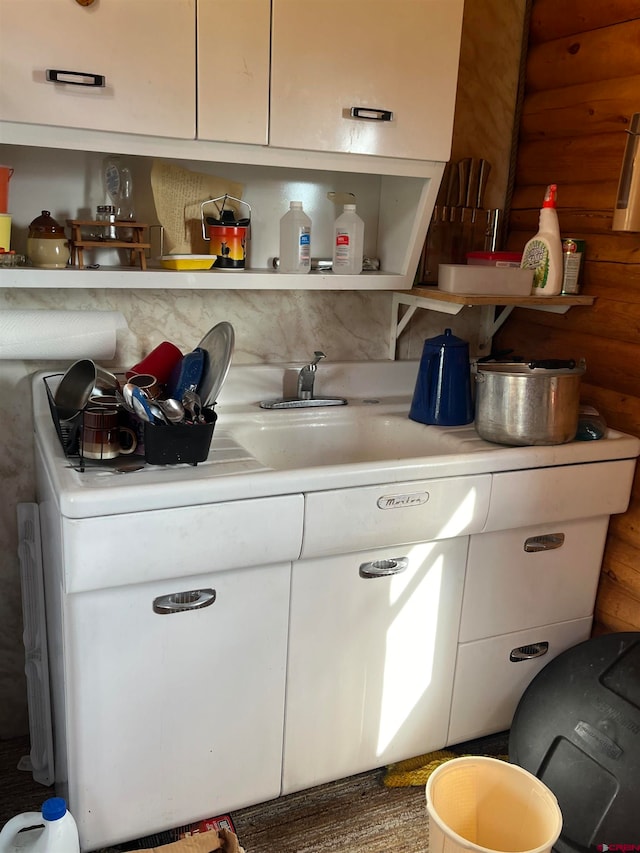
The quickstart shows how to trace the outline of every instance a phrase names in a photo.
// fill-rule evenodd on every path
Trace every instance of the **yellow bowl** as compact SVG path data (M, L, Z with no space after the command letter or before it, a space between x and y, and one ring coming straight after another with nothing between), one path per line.
M212 267L216 259L216 255L198 255L194 254L188 255L174 254L176 255L164 255L160 257L160 264L166 269L183 271L188 270L206 270Z

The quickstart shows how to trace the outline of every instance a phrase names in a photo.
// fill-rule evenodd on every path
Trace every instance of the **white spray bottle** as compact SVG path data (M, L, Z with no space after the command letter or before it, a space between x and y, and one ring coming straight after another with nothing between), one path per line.
M553 184L547 187L543 204L540 212L538 233L528 241L524 249L521 265L522 268L534 270L532 294L538 296L555 296L560 294L562 288L563 268L562 247L556 206L557 190L557 185Z

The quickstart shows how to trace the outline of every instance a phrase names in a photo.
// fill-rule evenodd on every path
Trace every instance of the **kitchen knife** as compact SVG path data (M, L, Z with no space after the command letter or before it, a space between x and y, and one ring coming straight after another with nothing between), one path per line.
M480 159L478 167L477 192L474 207L481 209L484 207L484 196L488 179L491 169L491 164L486 159Z
M437 202L427 236L421 260L420 279L422 283L436 283L439 264L451 262L451 236L456 207L458 182L458 173L457 164L449 161L445 166L437 198Z
M471 249L475 250L480 247L485 248L484 243L488 225L488 215L484 208L484 197L488 179L491 169L491 164L486 159L481 159L478 164L477 175L476 193L472 218L473 222L473 227L471 239Z
M464 262L467 249L467 242L470 236L469 231L471 216L470 198L471 192L471 174L473 162L471 158L467 157L458 162L458 176L459 180L458 193L458 206L456 212L456 225L454 230L453 263L459 264Z

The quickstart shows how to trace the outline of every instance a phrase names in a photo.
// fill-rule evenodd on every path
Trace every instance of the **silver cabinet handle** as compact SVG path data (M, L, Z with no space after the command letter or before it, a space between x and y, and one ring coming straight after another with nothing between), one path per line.
M90 87L105 87L106 83L106 79L103 75L87 72L83 72L55 69L46 69L46 80L49 82Z
M353 118L376 121L389 122L393 120L393 112L388 110L359 107L352 107L350 110L350 116Z
M157 597L153 602L153 611L161 615L170 614L191 610L195 610L210 606L216 599L216 591L210 587L205 589L193 590L173 593Z
M549 644L548 642L540 642L533 644L527 645L513 649L510 654L509 659L512 662L519 662L544 656L548 652Z
M394 575L402 572L407 568L409 561L407 557L399 557L389 559L367 562L360 565L359 570L359 576L366 579L384 577Z
M549 534L531 537L527 538L524 543L524 552L535 552L553 550L559 548L564 544L565 536L563 533Z

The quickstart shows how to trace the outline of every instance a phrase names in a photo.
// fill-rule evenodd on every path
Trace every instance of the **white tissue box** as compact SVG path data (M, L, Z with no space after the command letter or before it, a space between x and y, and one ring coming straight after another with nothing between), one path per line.
M438 275L438 289L449 293L479 295L526 296L531 295L533 284L533 270L510 267L501 267L474 265L440 264Z

